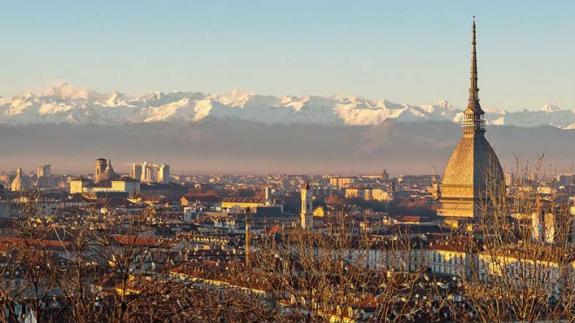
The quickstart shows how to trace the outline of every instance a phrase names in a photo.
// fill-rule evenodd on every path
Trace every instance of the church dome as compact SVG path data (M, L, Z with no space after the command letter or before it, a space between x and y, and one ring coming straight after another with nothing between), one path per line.
M28 177L26 177L23 173L22 168L18 168L17 171L16 176L13 180L11 184L11 190L15 192L19 192L24 191L30 189L30 185Z

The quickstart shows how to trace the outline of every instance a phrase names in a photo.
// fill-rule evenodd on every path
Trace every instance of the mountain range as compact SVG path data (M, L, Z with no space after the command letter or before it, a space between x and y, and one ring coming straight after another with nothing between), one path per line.
M411 122L427 121L452 122L457 123L461 120L462 110L454 107L446 101L428 105L415 105L394 103L387 100L372 100L350 96L285 96L279 97L254 94L235 90L226 94L209 94L197 92L153 92L138 96L130 96L117 92L106 94L73 86L65 82L61 82L38 94L31 93L10 98L0 98L0 124L16 125L43 124L117 125L166 122L171 123L201 122L207 118L257 122L267 124L297 124L320 125L374 126L386 121ZM575 114L574 110L548 105L538 110L505 111L486 109L486 124L531 127L546 125L564 129L575 128Z
M28 171L43 163L51 163L56 171L82 173L92 171L94 158L112 157L115 169L126 172L128 162L148 160L170 164L173 173L227 172L232 173L377 173L386 168L392 174L442 173L451 152L461 137L461 110L444 101L434 105L419 105L398 104L383 100L371 100L347 96L287 96L279 97L259 95L237 91L227 94L209 94L193 92L150 93L139 96L131 96L119 93L105 94L60 83L40 93L0 99L0 170L13 170L19 166ZM545 166L548 172L562 173L571 172L575 158L575 112L549 105L542 109L507 112L486 109L487 136L507 171L514 171L517 156L526 164L534 165L538 155L545 153Z

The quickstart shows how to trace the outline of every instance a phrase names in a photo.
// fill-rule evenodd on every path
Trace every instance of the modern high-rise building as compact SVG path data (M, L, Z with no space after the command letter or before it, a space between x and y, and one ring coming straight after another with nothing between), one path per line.
M142 163L138 163L130 164L130 177L138 180L144 183L170 183L170 169L169 165L165 164L160 164L150 163L145 161Z
M37 168L37 177L39 178L46 177L50 177L51 175L51 165L47 164L36 167Z
M130 178L138 180L141 180L143 172L143 165L139 163L133 163L135 164L130 164Z
M157 182L162 183L169 183L170 179L170 174L169 165L163 164L161 164L157 166L158 168L158 173Z
M491 214L493 210L493 199L501 197L505 192L505 184L503 171L497 156L485 137L485 131L484 112L480 106L478 94L478 82L476 40L476 27L474 19L472 33L471 82L467 107L464 112L462 125L463 131L463 136L453 152L448 162L440 189L440 207L438 211L438 216L442 217L445 223L455 226L476 221L483 216Z

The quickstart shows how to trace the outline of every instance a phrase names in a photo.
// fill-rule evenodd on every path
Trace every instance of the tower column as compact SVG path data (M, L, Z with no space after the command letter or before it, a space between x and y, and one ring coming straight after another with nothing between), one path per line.
M301 201L300 222L301 228L310 230L313 229L313 195L311 191L309 183L304 184L300 189Z

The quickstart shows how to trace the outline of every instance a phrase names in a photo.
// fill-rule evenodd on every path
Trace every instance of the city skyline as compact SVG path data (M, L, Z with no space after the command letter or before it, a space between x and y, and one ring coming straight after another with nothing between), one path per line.
M467 40L470 17L476 15L482 27L480 52L483 89L489 89L482 97L483 107L507 109L538 108L549 103L573 109L574 44L566 41L574 32L568 12L573 12L573 3L566 1L555 1L553 5L532 1L485 2L478 4L425 2L421 1L395 2L323 2L250 2L239 4L227 1L205 3L199 2L152 2L137 6L132 2L91 4L63 1L56 3L31 2L7 4L1 14L0 26L12 32L2 35L2 41L13 49L3 51L5 76L0 76L0 95L5 96L40 90L60 80L105 92L118 91L136 94L156 90L166 91L181 90L223 93L237 88L256 93L278 95L328 95L343 94L417 104L427 104L444 99L459 107L465 102L465 89L462 77L467 70L466 50L458 45Z
M0 13L0 26L17 27L0 40L18 50L4 51L7 77L0 75L0 90L44 82L57 74L70 82L0 100L0 263L2 270L0 316L9 322L360 322L575 322L575 111L572 107L573 43L563 40L573 29L566 2L562 8L529 1L487 2L361 1L219 1L80 3L63 0L53 3L30 2L4 6L9 14ZM129 95L151 85L155 89L201 87L203 92L175 91ZM445 92L451 102L419 103L423 97ZM542 98L562 106L547 105L535 110L510 108L537 103ZM367 98L381 91L403 97L397 100ZM238 83L257 92L218 90ZM316 95L280 95L275 91L309 91ZM45 50L28 51L31 45Z

